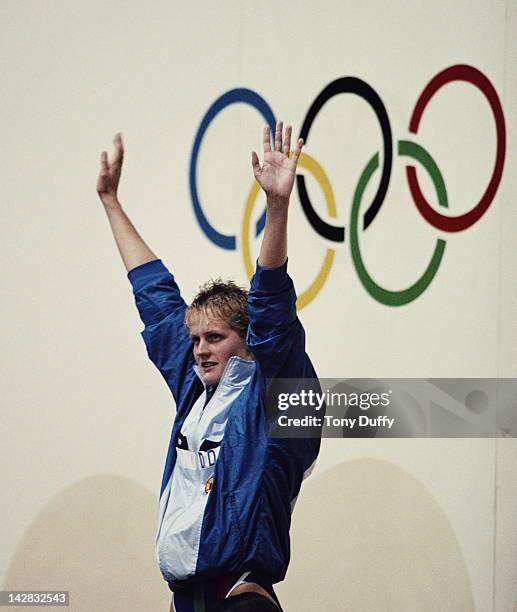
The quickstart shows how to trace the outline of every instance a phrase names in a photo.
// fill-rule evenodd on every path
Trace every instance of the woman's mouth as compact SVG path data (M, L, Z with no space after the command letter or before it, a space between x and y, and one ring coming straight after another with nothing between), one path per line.
M201 367L205 370L209 369L217 365L217 362L213 362L208 361L204 362L201 362Z

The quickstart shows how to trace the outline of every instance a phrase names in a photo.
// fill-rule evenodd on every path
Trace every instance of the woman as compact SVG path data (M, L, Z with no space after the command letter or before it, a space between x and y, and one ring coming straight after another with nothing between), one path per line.
M291 512L305 473L312 467L319 450L319 439L280 439L267 436L270 428L265 411L265 391L267 378L317 378L306 352L304 331L296 313L294 286L287 273L287 223L289 200L303 143L300 138L290 158L291 127L277 122L272 150L269 126L263 129L264 161L262 167L255 151L251 159L254 175L266 194L267 208L263 241L249 294L232 283L212 282L205 286L188 308L171 273L146 245L123 210L117 196L124 151L120 134L115 135L113 156L110 161L103 151L97 188L135 294L136 304L145 327L142 333L149 355L164 377L173 394L177 408L162 482L156 551L161 572L174 594L171 608L179 612L223 609L262 610L281 609L272 585L284 578L289 561L289 532Z

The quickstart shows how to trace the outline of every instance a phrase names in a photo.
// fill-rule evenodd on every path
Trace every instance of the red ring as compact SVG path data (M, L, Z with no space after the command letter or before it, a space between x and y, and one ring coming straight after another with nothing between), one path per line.
M450 67L437 74L424 89L415 106L409 125L410 132L416 134L418 129L420 120L425 109L432 96L444 85L453 81L466 81L476 86L484 94L488 101L495 119L497 138L496 157L493 172L489 183L479 203L467 213L454 217L445 216L434 210L426 200L419 186L415 166L406 166L407 179L412 196L417 208L422 216L432 225L438 229L449 232L458 232L466 229L475 223L486 211L490 205L497 191L502 175L505 157L506 140L505 125L503 110L495 89L487 77L480 70L468 65L459 64Z

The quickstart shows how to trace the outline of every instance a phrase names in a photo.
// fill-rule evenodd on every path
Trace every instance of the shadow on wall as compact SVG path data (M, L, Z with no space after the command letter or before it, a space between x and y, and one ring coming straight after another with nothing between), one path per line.
M307 612L318 610L332 612L437 612L467 612L475 609L466 564L449 520L431 493L423 484L395 465L382 460L362 459L343 463L306 482L301 497L303 501L293 514L292 560L286 582L278 586L279 597L286 609Z
M38 515L19 543L9 568L3 589L20 590L70 590L70 609L75 612L145 610L165 610L169 608L171 596L156 564L154 550L154 532L158 509L156 497L140 485L130 480L116 476L103 475L84 479L56 495ZM44 609L64 609L52 606Z

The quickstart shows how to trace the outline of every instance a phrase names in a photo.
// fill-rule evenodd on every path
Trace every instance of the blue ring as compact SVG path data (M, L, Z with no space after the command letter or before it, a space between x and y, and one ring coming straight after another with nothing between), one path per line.
M191 156L189 175L190 190L194 211L198 222L208 239L221 248L229 250L236 250L236 236L223 234L217 231L209 222L203 212L198 196L196 175L197 161L202 139L210 123L220 111L234 103L245 103L255 108L269 125L274 134L276 121L272 110L265 100L255 92L246 88L236 88L223 94L211 105L200 124L195 138ZM265 210L256 224L256 235L258 236L265 226Z

